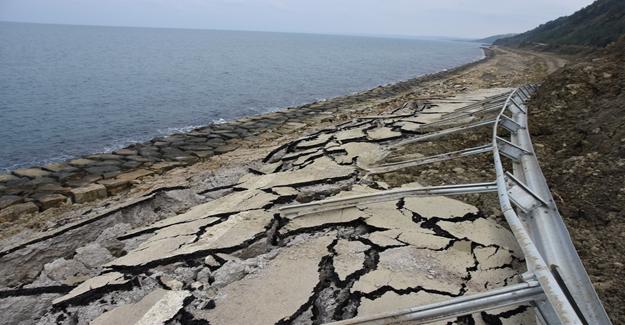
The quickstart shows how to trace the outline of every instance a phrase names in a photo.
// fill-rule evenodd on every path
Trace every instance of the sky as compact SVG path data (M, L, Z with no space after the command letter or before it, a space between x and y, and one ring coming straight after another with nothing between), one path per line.
M0 0L0 21L8 21L92 25L159 27L294 32L333 34L368 35L442 36L464 38L478 38L502 33L523 32L555 18L570 14L593 2L592 0L374 0Z

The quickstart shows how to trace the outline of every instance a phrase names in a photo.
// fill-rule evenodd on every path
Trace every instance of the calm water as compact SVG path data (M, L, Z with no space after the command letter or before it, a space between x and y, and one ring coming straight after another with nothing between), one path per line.
M482 53L477 44L461 42L297 34L192 30L98 27L0 23L0 170L64 159L90 153L111 150L131 143L222 120L227 120L350 93L460 65L480 58Z

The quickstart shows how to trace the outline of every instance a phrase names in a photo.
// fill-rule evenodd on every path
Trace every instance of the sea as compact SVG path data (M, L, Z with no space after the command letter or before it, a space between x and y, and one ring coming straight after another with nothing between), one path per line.
M448 69L481 59L483 54L479 43L430 39L236 31L85 26L0 22L0 171L64 160L91 153L111 151L138 142L203 126L340 96Z

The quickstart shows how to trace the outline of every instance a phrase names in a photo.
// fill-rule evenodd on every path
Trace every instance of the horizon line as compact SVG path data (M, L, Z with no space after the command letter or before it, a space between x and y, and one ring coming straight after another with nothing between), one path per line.
M364 37L385 38L412 39L458 41L473 41L488 37L507 33L498 33L483 37L467 37L424 35L394 34L371 34L365 33L361 34L353 33L342 33L293 31L259 30L235 29L228 29L196 27L171 27L165 26L117 25L86 24L70 23L46 22L23 21L0 20L0 23L33 24L44 25L74 26L77 27L93 27L116 28L135 28L158 29L193 30L217 31L236 32L248 32L271 33L296 34L315 35L340 36Z

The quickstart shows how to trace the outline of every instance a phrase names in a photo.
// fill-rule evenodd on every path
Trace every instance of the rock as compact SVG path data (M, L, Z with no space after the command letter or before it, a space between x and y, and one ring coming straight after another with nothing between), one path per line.
M57 294L44 293L43 294L23 296L3 297L0 301L0 315L2 315L2 322L5 324L9 324L24 325L37 323L36 319L44 315L47 310L49 310L51 301L59 295Z
M130 172L121 174L116 177L116 179L126 181L132 181L136 179L151 175L155 172L149 170L143 169L137 169L137 170Z
M76 253L74 259L91 268L96 268L113 259L113 257L109 251L98 243L91 243L83 247L76 249Z
M3 209L9 206L14 204L23 202L23 197L15 195L3 195L5 196L0 196L0 209Z
M226 286L231 283L239 280L243 278L247 274L245 265L243 263L235 261L227 261L222 267L218 269L213 273L214 281L211 285L216 288L221 288Z
M33 178L42 177L50 175L50 172L37 168L21 168L13 171L13 174L20 177L26 177Z
M75 188L71 190L72 195L74 203L83 203L88 202L107 197L107 190L105 186L100 184L92 184L83 187Z
M18 180L19 178L13 175L9 174L0 174L0 183L3 183L11 181Z
M65 196L70 196L71 194L71 188L60 186L62 185L51 183L47 183L37 187L36 192L41 193L51 193L62 194Z
M233 145L221 145L223 146L218 146L218 147L214 149L214 153L218 154L222 154L236 150L239 146Z
M28 203L16 204L12 205L0 211L0 220L13 221L17 219L20 215L37 212L39 209L35 203L31 202L26 202Z
M160 289L156 289L135 304L131 304L123 305L112 310L105 312L90 323L92 325L107 325L111 324L122 325L137 325L164 324L175 316L184 306L186 301L192 294L187 291L172 291Z
M40 204L42 209L45 210L53 207L57 207L63 204L67 201L67 197L63 195L59 194L44 194L40 195L34 196L38 203Z
M118 155L127 156L137 155L137 151L129 149L122 149L114 151L114 154Z
M97 175L102 175L107 173L116 172L120 170L120 168L116 165L108 165L104 166L98 166L86 168L85 170L89 173Z
M458 174L462 174L465 173L465 169L458 167L454 168L453 167L453 171Z
M184 287L184 283L176 279L164 275L159 277L159 281L168 289L171 290L180 290Z
M130 181L125 179L111 178L113 179L109 179L98 181L98 183L105 186L108 194L113 195L121 192L130 187L131 185Z
M190 286L191 289L196 290L201 290L204 286L205 285L201 282L197 281L195 282L193 282Z
M123 156L115 154L111 154L99 153L101 154L96 154L87 156L86 158L96 160L121 160Z
M123 158L130 161L139 162L149 162L150 160L150 159L137 155L132 155L130 156L126 156Z
M64 258L59 258L49 263L45 264L42 272L40 276L51 280L60 282L71 285L75 283L79 279L83 276L89 273L89 271L84 264L74 259L68 260Z
M208 268L202 268L198 273L196 277L197 281L208 284L210 281L211 274L211 270Z
M179 162L160 162L152 165L150 168L158 173L161 173L183 165L185 165Z
M75 170L76 168L70 166L64 163L51 163L46 165L42 168L44 169L51 172L55 172L68 171Z
M204 259L204 264L212 268L215 268L220 266L221 265L211 254Z
M95 163L95 161L93 160L81 158L82 159L78 159L72 160L69 162L70 165L78 167L83 167Z
M177 279L185 283L190 283L194 281L196 277L198 272L198 268L181 266L182 267L175 268L174 273Z
M84 173L81 178L79 174L74 174L71 180L66 181L66 185L72 187L81 187L86 186L99 180L103 177L99 175L88 174L84 175Z

